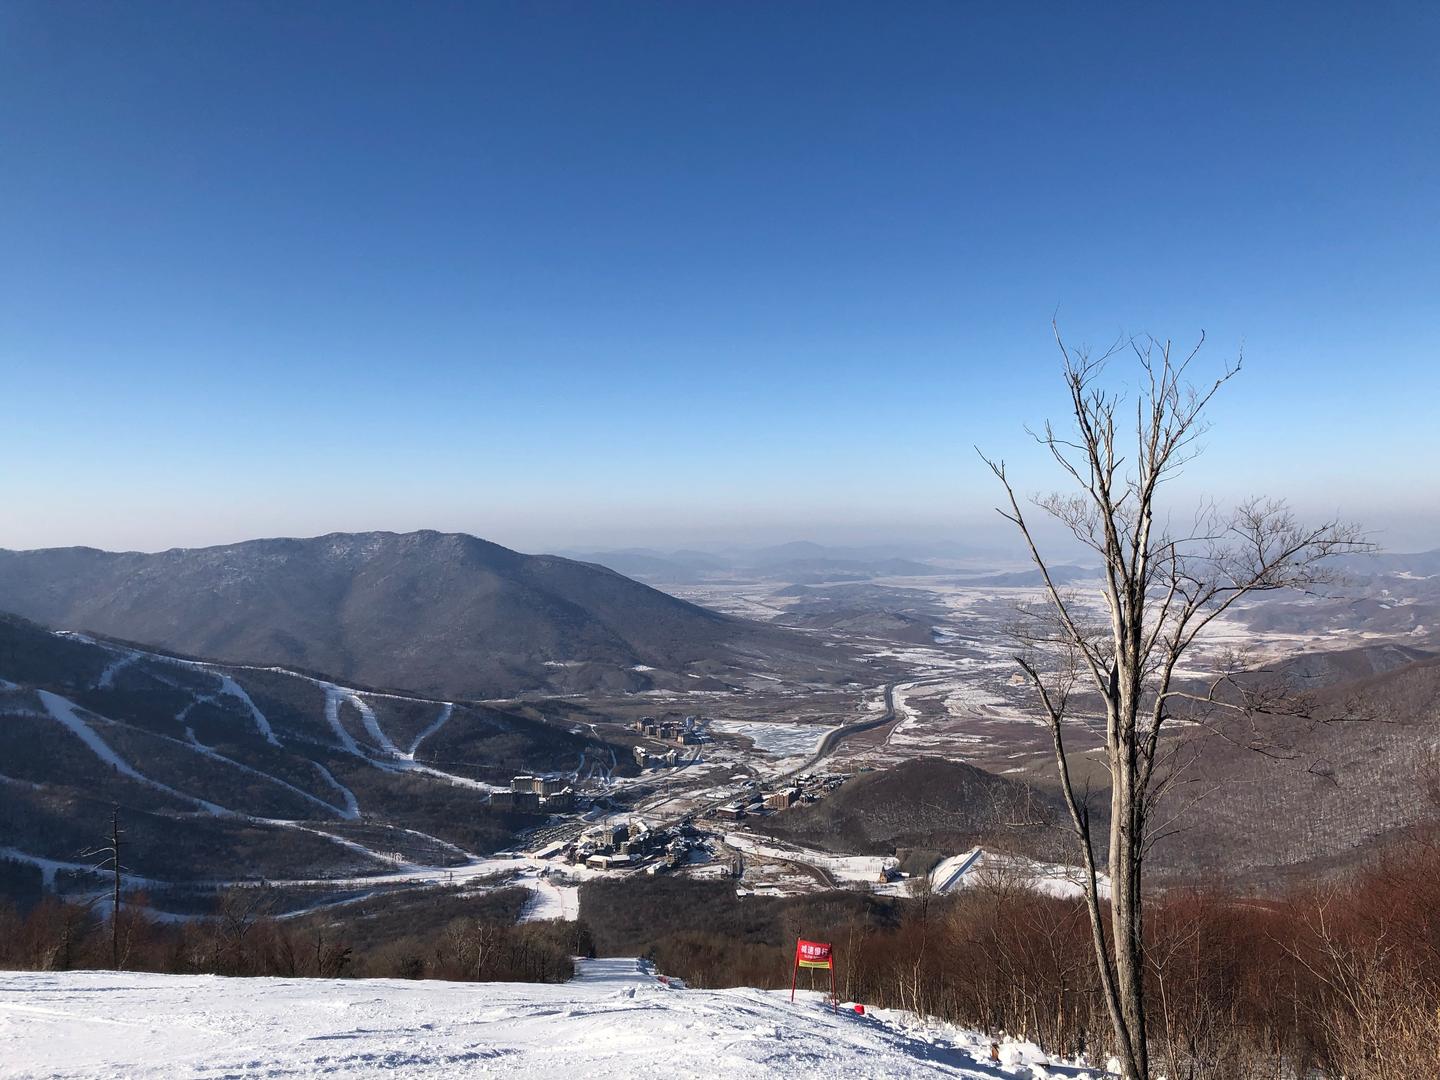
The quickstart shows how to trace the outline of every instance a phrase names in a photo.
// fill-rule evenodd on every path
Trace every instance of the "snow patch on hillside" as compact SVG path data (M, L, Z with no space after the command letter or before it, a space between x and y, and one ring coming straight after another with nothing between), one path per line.
M881 882L886 874L897 866L897 859L889 856L842 856L743 833L734 832L724 835L725 846L748 854L817 867L825 871L839 882L868 883Z
M1078 898L1084 896L1084 870L1078 866L1038 862L1021 856L989 852L977 847L964 853L945 859L930 872L931 886L937 894L945 894L957 889L987 884L1013 884L1059 898ZM1106 875L1097 873L1097 892L1102 899L1110 896L1110 882Z
M273 746L279 747L281 745L265 715L255 704L246 691L228 674L221 674L221 692L235 698L249 711L257 729L264 739Z
M414 748L404 753L383 730L374 711L358 692L321 680L312 680L325 691L325 717L343 749L375 767L394 772L418 772L454 785L489 793L504 789L496 785L475 780L418 763L414 759ZM376 757L366 752L348 732L340 715L342 704L349 704L356 710L367 733L382 756ZM415 742L415 749L424 737L449 719L453 707L446 704L439 719Z
M446 725L452 717L454 712L454 703L444 703L436 719L415 737L404 756L413 761L416 753L423 742Z

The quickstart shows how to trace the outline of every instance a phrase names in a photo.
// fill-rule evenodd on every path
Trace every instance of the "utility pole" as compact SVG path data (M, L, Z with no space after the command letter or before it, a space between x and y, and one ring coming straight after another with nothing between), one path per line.
M113 886L111 933L112 969L119 970L119 918L121 899L122 874L121 870L119 812L118 803L112 807L112 822L110 852L112 856Z
M120 958L119 915L121 907L123 871L121 860L121 843L123 834L119 824L119 806L117 802L112 808L111 830L108 844L85 853L85 857L101 857L100 862L95 865L96 870L110 870L112 877L111 953L112 969L120 970Z

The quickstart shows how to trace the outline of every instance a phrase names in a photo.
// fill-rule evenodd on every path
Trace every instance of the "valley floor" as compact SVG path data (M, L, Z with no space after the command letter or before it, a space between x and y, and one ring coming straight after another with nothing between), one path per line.
M884 1010L832 1013L814 993L791 1005L788 992L741 989L706 991L674 988L657 979L634 959L581 961L577 979L563 985L347 980L240 979L103 972L41 973L0 972L0 1077L172 1077L453 1076L560 1077L941 1077L1086 1077L1074 1066L1051 1065L1029 1044L1006 1044L1000 1065L990 1063L985 1039L953 1028L921 1025L909 1014Z

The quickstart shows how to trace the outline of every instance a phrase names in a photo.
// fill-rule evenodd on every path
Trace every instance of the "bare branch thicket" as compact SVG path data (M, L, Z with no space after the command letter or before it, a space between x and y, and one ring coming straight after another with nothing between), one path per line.
M1142 880L1145 857L1157 841L1172 834L1203 791L1187 792L1177 811L1157 814L1159 800L1179 791L1195 751L1186 749L1185 729L1216 735L1248 750L1288 757L1294 749L1275 737L1265 718L1313 719L1315 704L1243 647L1229 646L1204 655L1199 645L1243 600L1283 590L1311 594L1336 580L1329 567L1333 556L1372 549L1355 526L1337 520L1305 527L1280 500L1253 497L1228 510L1206 501L1178 523L1158 505L1162 490L1200 451L1207 405L1241 369L1241 360L1226 364L1214 379L1194 386L1190 373L1205 337L1184 355L1153 337L1118 342L1099 356L1068 347L1055 329L1072 416L1066 432L1049 423L1031 434L1063 472L1070 490L1032 499L1032 505L1100 559L1099 604L1057 583L1003 461L983 456L1006 495L998 513L1016 527L1042 580L1043 603L1017 615L1015 660L1032 688L1050 732L1062 793L1078 843L1100 982L1121 1062L1133 1080L1148 1080ZM1108 843L1097 853L1094 816L1077 783L1072 735L1101 740L1109 783ZM1131 426L1120 394L1106 387L1107 367L1121 354L1129 354L1139 387ZM1107 859L1109 921L1102 909L1099 860Z

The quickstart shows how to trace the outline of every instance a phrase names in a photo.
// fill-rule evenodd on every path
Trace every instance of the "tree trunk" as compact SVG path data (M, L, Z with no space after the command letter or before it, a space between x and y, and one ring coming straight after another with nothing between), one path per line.
M1111 908L1116 989L1121 1017L1128 1038L1121 1048L1122 1063L1130 1080L1149 1080L1144 993L1144 958L1142 917L1139 794L1135 789L1137 774L1133 739L1121 735L1112 750L1112 777L1110 847L1108 861L1111 880Z

